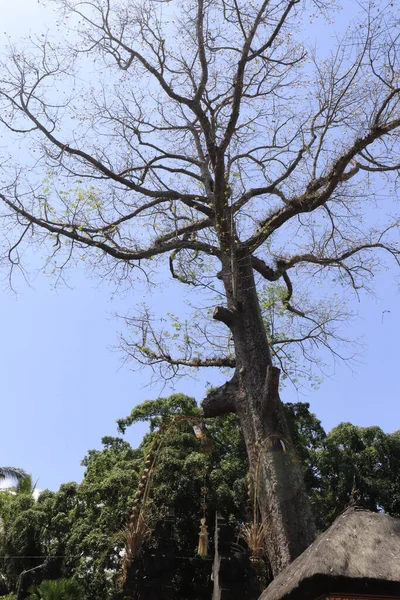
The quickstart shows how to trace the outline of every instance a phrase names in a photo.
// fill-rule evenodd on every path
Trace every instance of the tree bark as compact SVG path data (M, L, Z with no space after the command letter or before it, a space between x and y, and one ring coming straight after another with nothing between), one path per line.
M274 577L308 547L315 537L315 526L310 504L306 493L300 464L295 453L279 396L279 369L273 366L255 285L250 257L236 259L234 271L228 260L223 265L222 276L228 301L228 309L215 311L214 317L224 322L231 330L235 346L236 370L232 380L217 390L209 394L203 403L203 410L206 417L219 415L228 412L236 412L239 417L250 461L258 461L260 478L258 489L258 495L261 517L268 520L269 535L266 542L268 554Z

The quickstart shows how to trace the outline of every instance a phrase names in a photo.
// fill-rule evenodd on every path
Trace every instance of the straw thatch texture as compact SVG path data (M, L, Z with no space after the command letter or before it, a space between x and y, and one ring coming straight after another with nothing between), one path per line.
M376 594L400 596L400 519L384 514L371 512L353 507L348 509L338 517L331 527L317 538L312 545L278 576L261 595L260 600L307 600L329 592Z

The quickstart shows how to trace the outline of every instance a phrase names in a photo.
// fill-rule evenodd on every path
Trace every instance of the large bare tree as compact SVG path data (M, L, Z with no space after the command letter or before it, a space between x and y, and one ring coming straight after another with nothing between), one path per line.
M337 351L331 340L342 308L328 306L319 287L357 290L366 284L385 256L400 262L396 237L399 221L393 209L400 160L398 148L400 126L398 36L390 5L377 11L359 4L357 24L320 57L307 40L309 15L318 14L328 39L326 19L335 18L331 1L267 0L59 0L58 32L27 41L4 59L0 77L1 121L10 131L10 154L2 161L2 202L4 255L14 267L23 267L23 250L30 242L49 249L49 260L58 274L76 256L122 279L142 274L151 279L157 270L168 269L172 277L193 292L194 314L182 324L172 316L172 329L156 325L146 308L128 322L138 337L125 339L125 347L135 359L174 376L184 368L219 367L234 371L227 384L209 393L202 404L207 418L232 411L239 415L250 457L261 462L260 509L269 526L268 553L275 575L308 546L316 531L278 393L280 369L292 377L297 368L290 349L298 345L303 362L313 359L312 349L321 346ZM30 152L18 164L19 140ZM215 310L207 323L207 307L213 301Z

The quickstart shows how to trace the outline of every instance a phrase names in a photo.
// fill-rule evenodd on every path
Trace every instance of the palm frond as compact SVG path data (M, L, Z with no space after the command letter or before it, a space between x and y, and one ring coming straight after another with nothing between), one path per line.
M15 467L0 467L0 480L9 479L15 480L19 482L24 480L27 477L27 473L22 469Z
M127 528L121 531L118 536L120 540L125 542L125 552L122 563L121 578L121 585L124 585L128 575L129 568L133 562L137 559L140 554L143 544L151 537L154 524L150 518L150 521L144 518L142 512L140 512L135 522L130 522Z

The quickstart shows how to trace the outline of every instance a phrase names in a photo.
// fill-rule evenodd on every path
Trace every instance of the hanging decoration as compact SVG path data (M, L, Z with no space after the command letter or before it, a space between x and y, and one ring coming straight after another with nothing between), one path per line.
M167 434L173 427L182 423L192 423L195 436L200 440L202 450L206 455L212 450L212 441L202 418L193 416L175 416L161 426L154 438L146 459L127 525L119 535L125 542L125 549L122 564L120 583L122 589L128 580L128 573L132 563L138 559L144 542L151 538L158 517L154 512L149 501L154 472L161 451L167 438ZM206 523L207 469L206 461L204 467L204 481L201 489L202 499L201 503L202 515L199 538L198 555L208 557L208 527Z
M288 442L280 435L270 434L264 445L256 443L253 451L250 452L250 467L248 475L248 506L249 518L248 522L241 527L239 535L246 543L250 551L250 561L260 584L260 589L264 589L267 577L267 566L265 561L266 551L266 543L269 533L269 514L262 520L260 517L260 512L258 502L258 498L260 490L261 460L266 452L280 452L287 453L289 446Z
M202 516L200 523L199 541L198 548L198 555L204 558L208 556L208 527L206 524L206 518Z
M204 558L208 556L208 527L206 523L207 499L208 488L207 487L208 469L207 462L204 460L203 485L201 488L201 503L202 517L200 521L200 525L198 549L198 555ZM204 454L209 454L212 449L212 441L206 429L204 422L201 422L193 428L195 432L196 437L201 440L201 447Z

